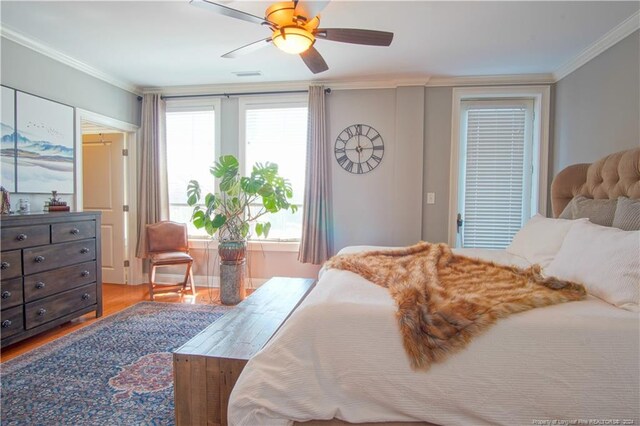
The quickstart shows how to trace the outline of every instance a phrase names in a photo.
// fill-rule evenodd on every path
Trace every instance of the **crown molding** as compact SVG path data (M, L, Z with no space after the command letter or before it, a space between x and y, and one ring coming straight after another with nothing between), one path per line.
M398 79L376 80L347 81L337 80L309 81L281 82L275 82L227 84L194 85L142 88L143 94L152 93L161 93L164 95L199 95L214 94L237 93L248 93L262 91L286 91L307 90L310 85L323 85L335 90L387 89L408 86L425 86L429 80L429 76L415 79Z
M573 58L567 61L553 73L554 80L557 82L582 66L600 54L628 36L640 28L640 11L636 11L634 14L608 32L594 43L585 49Z
M426 84L427 87L453 87L476 86L514 85L547 84L554 83L553 74L515 74L513 75L501 75L479 76L465 76L455 77L437 76L431 77Z
M0 30L0 36L46 56L100 80L127 91L138 95L142 93L141 88L131 83L112 76L89 65L48 46L34 39L28 37L14 30L8 28L3 24Z

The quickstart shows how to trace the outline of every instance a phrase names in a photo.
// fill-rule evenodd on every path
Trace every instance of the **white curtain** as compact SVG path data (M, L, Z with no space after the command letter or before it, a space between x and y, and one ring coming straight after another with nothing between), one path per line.
M146 257L146 247L145 228L147 224L151 224L163 220L167 220L169 215L166 149L166 105L159 94L144 94L142 102L142 122L138 144L139 159L138 166L139 175L138 202L138 234L136 256L140 258Z
M305 263L321 264L330 257L332 237L331 232L331 182L329 158L331 150L326 130L325 90L323 86L309 86L309 93L306 174L306 183L304 200L302 237L298 256L298 260Z

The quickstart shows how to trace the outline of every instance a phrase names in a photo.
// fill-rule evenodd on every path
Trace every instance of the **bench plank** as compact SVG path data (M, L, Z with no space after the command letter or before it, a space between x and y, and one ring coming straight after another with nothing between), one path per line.
M260 350L276 333L292 313L313 288L315 281L311 279L275 277L269 280L238 305L174 352L174 384L176 421L177 425L206 425L210 426L227 425L227 408L231 391L248 360Z

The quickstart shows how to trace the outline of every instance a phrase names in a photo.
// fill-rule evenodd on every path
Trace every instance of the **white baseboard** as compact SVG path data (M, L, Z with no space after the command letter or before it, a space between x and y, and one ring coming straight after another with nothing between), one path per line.
M216 276L208 277L204 275L194 275L195 285L199 287L205 287L220 288L220 277ZM163 283L181 283L184 278L184 274L178 274L156 273L156 282ZM270 279L268 278L246 278L247 289L256 289Z

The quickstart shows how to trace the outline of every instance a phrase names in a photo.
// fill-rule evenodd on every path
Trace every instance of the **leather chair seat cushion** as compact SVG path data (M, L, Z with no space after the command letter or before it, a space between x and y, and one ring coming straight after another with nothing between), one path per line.
M158 265L167 264L172 264L189 263L193 261L193 258L189 254L182 252L164 252L160 253L151 253L149 257L152 264Z

